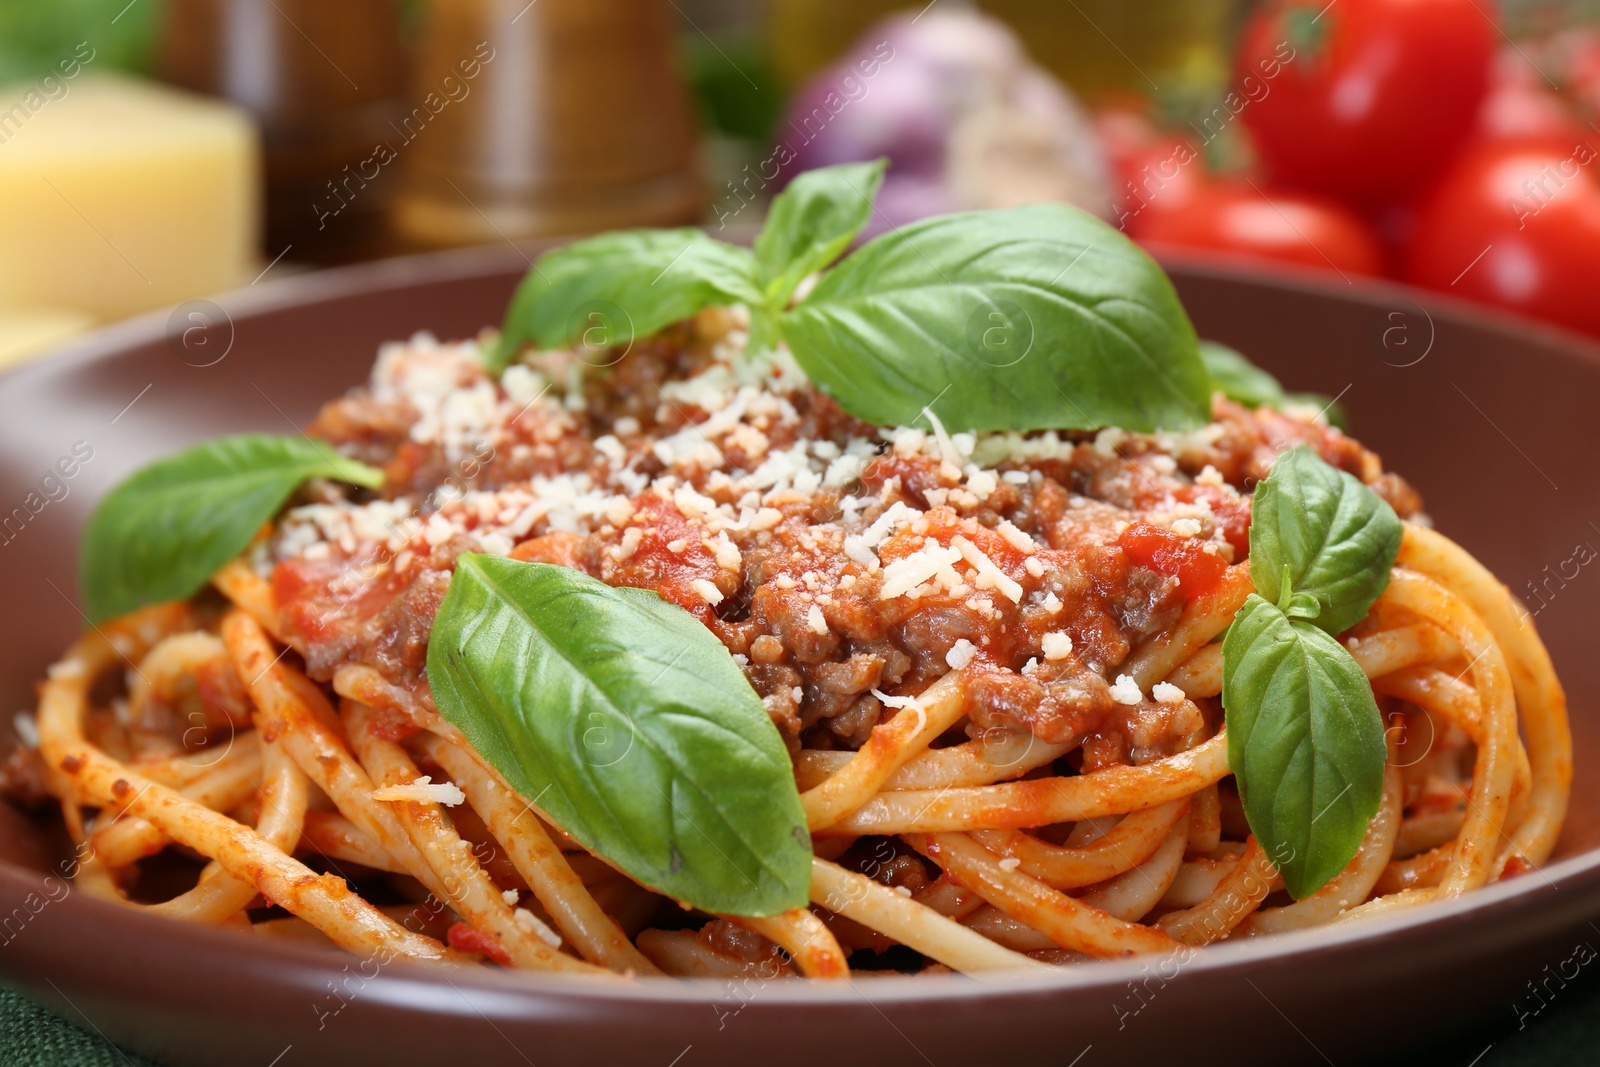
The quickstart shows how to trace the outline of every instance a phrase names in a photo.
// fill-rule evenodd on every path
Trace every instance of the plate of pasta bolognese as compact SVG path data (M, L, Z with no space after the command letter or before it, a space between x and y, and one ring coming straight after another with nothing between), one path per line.
M1600 475L1572 441L1600 396L1600 360L1582 341L1392 289L1160 265L1095 217L1057 204L939 216L860 243L882 164L809 171L783 192L748 246L693 229L605 233L542 250L452 253L317 275L118 327L0 380L9 516L0 520L9 726L0 825L0 971L9 983L165 1063L336 1062L471 1056L475 1062L985 1062L1007 1055L1158 1057L1184 1032L1229 1032L1182 1048L1197 1062L1278 1062L1411 1047L1517 997L1600 908L1600 796L1585 779L1597 599L1586 591Z

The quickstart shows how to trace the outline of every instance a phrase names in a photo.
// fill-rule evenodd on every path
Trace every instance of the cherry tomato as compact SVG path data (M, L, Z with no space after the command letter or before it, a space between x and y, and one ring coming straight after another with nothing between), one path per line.
M1360 216L1336 203L1310 195L1259 190L1247 183L1213 182L1190 190L1180 210L1145 211L1131 218L1127 230L1137 241L1154 249L1169 248L1198 249L1336 270L1345 274L1381 275L1384 259L1377 236Z
M1522 55L1522 68L1530 79L1537 78L1542 83L1549 72L1562 85L1567 96L1591 117L1600 111L1600 28L1582 25L1569 27L1555 34L1546 44L1544 55L1532 62Z
M1548 138L1563 147L1568 147L1585 137L1585 129L1568 101L1555 91L1522 53L1506 47L1495 62L1490 89L1480 110L1475 138L1486 141Z
M1095 131L1117 183L1136 183L1143 175L1145 168L1153 162L1177 155L1199 160L1199 152L1187 135L1157 125L1147 114L1148 106L1120 102L1096 111L1094 118Z
M1120 182L1130 178L1133 157L1158 144L1161 138L1159 130L1147 115L1148 107L1138 101L1117 100L1095 110L1093 121L1096 134L1115 178Z
M1487 140L1524 140L1546 137L1563 145L1584 137L1584 128L1576 119L1560 96L1544 88L1523 84L1506 84L1495 87L1485 101L1477 132L1479 138Z
M1119 545L1131 561L1177 579L1183 596L1191 600L1209 593L1219 584L1227 569L1227 562L1213 550L1207 552L1205 544L1193 539L1181 537L1164 528L1142 521L1136 521L1128 526L1119 537Z
M1184 209L1194 189L1204 180L1204 163L1197 148L1182 135L1160 129L1135 107L1119 104L1100 111L1095 118L1096 129L1114 175L1113 200L1114 221L1126 231L1133 232L1141 216Z
M1182 214L1188 211L1200 190L1209 183L1198 153L1186 142L1175 140L1168 144L1151 146L1128 155L1120 169L1123 176L1113 193L1113 222L1130 235L1139 233L1140 228L1157 225L1157 218Z
M1413 283L1507 308L1600 337L1600 301L1595 300L1594 283L1600 272L1600 155L1593 138L1563 149L1544 141L1490 143L1476 147L1456 162L1420 206L1406 275Z
M1486 0L1275 0L1249 19L1237 55L1237 79L1250 101L1239 114L1252 133L1270 175L1283 182L1368 206L1406 199L1439 173L1472 127L1485 92L1497 37Z

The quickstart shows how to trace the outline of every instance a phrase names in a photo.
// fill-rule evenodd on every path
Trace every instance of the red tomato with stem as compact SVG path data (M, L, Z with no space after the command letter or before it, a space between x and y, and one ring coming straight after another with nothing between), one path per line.
M1334 270L1346 275L1381 275L1384 261L1379 240L1369 224L1358 215L1337 203L1315 196L1277 191L1260 191L1249 183L1221 181L1203 184L1188 192L1180 210L1144 211L1133 217L1127 228L1132 237L1155 250L1166 248L1196 249Z
M1240 84L1253 77L1264 86L1241 114L1271 175L1277 180L1369 207L1410 197L1441 171L1473 126L1487 88L1497 35L1487 0L1276 0L1253 14L1242 35L1236 65ZM1273 62L1280 67L1269 80L1263 75Z
M1421 204L1412 240L1406 277L1415 284L1510 309L1600 337L1600 301L1595 298L1594 285L1600 271L1600 154L1594 146L1600 139L1577 142L1564 150L1543 139L1523 142L1498 142L1478 146L1458 161Z

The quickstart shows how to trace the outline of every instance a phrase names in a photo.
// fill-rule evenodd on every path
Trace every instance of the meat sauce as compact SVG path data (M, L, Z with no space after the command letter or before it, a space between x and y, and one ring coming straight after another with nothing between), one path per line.
M1188 603L1213 591L1248 550L1249 492L1281 449L1304 443L1383 493L1404 517L1420 511L1417 495L1356 442L1317 420L1215 400L1213 425L1188 435L1071 434L982 441L934 428L883 430L856 422L781 363L760 374L738 369L737 334L705 315L602 372L588 371L581 396L533 395L538 384L572 379L568 367L517 368L497 387L478 370L471 348L420 342L384 353L371 386L327 405L313 429L346 451L388 469L390 484L379 496L322 487L285 518L266 561L285 631L315 677L327 679L343 664L365 664L426 700L425 654L431 623L461 552L487 551L579 569L611 585L651 589L698 617L733 654L791 748L857 748L887 712L876 693L914 693L953 668L965 673L969 731L1026 729L1049 743L1086 742L1099 763L1152 758L1180 745L1178 715L1146 696L1134 707L1111 699L1118 668L1141 642L1174 624ZM386 733L404 732L404 710L388 709Z

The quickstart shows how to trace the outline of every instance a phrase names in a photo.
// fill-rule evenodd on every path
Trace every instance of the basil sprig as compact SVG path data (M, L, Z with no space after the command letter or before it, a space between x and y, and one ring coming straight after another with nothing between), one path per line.
M1307 447L1300 446L1282 455L1253 495L1250 552L1253 581L1258 592L1270 601L1280 602L1287 586L1294 596L1313 598L1316 604L1302 616L1334 635L1358 623L1387 586L1404 528L1388 503L1353 476L1330 466Z
M383 472L336 453L328 443L301 437L244 434L211 440L147 465L114 488L97 506L85 530L79 558L79 584L90 616L98 622L152 603L186 598L199 591L221 566L239 555L303 482L312 477L329 477L372 489L383 485Z
M576 343L592 350L621 347L710 306L744 302L760 303L763 298L754 258L750 251L717 241L698 229L613 231L575 242L542 256L514 293L499 340L484 356L487 367L497 373L510 363L523 343L530 340L543 347Z
M543 255L518 286L496 344L484 354L487 367L496 373L508 365L525 342L547 348L574 344L585 350L626 349L632 341L712 306L744 303L752 314L752 348L770 347L777 339L777 318L803 279L834 261L866 225L887 163L881 159L872 163L848 164L801 173L775 200L752 250L718 241L697 229L641 229L608 233L574 242Z
M828 267L840 256L870 220L873 201L882 184L886 163L882 159L868 163L848 164L802 172L773 202L762 230L754 242L753 252L762 270L768 310L781 312L804 277Z
M1257 589L1234 618L1223 643L1223 697L1228 733L1229 757L1248 823L1284 877L1285 887L1297 900L1313 892L1339 873L1355 854L1380 803L1386 754L1382 721L1369 682L1336 635L1362 619L1388 583L1402 533L1401 522L1386 502L1349 474L1333 469L1308 448L1299 447L1281 456L1254 494L1250 535L1251 574Z
M697 231L634 231L575 243L541 257L524 280L487 362L497 370L529 339L544 347L583 342L596 308L627 324L606 337L616 344L717 303L745 302L752 315L752 349L783 340L809 378L858 418L882 424L907 424L930 406L951 429L1028 431L1116 426L1139 431L1194 428L1208 421L1211 380L1200 358L1194 331L1166 275L1142 250L1106 223L1075 208L1051 204L941 216L896 229L867 243L822 274L813 291L790 307L798 282L838 256L866 223L882 173L882 162L808 171L777 196L753 252L717 244Z
M789 757L762 703L721 642L693 616L650 591L607 585L574 569L471 554L462 556L433 625L427 661L429 685L440 713L460 728L479 753L572 837L646 886L705 911L763 917L807 904L812 851Z

